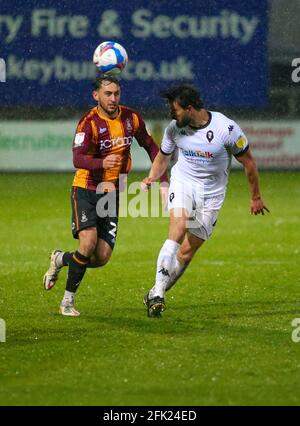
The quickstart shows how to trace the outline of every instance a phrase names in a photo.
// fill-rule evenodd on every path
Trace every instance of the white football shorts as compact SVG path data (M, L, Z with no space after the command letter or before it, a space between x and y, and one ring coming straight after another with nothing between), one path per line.
M169 194L168 207L169 211L175 208L183 208L187 210L190 218L187 224L187 229L194 235L204 240L208 240L213 232L213 228L216 223L219 211L224 201L225 194L207 197L204 196L202 186L195 183L185 183L171 179L169 190Z

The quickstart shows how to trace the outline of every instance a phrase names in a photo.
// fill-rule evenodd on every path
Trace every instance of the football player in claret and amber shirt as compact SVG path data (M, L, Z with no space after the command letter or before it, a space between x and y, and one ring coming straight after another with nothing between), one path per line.
M54 250L51 254L50 266L44 277L44 288L49 291L56 283L59 272L64 265L69 267L65 294L60 306L60 314L68 316L78 316L79 314L74 305L75 294L83 278L87 268L104 266L110 259L115 244L118 221L119 187L119 177L129 172L131 168L131 146L134 137L140 146L144 148L153 162L158 152L158 148L154 141L147 131L143 120L139 113L125 106L120 105L120 84L116 78L104 75L95 79L93 97L98 104L81 118L77 127L73 145L73 162L76 169L71 193L72 213L72 231L74 238L79 239L79 246L77 251L73 252ZM109 194L116 202L115 214L101 215L96 207L100 198ZM160 182L167 181L167 176L163 175Z

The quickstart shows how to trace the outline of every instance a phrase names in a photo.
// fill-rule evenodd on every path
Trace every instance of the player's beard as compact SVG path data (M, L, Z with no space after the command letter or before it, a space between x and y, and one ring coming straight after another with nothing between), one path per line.
M110 116L114 116L118 111L119 105L114 106L114 109L109 109L105 106L99 101L99 105L104 112L108 115Z
M185 127L190 124L191 120L191 118L187 116L183 116L180 120L176 120L176 123L177 127L181 128Z

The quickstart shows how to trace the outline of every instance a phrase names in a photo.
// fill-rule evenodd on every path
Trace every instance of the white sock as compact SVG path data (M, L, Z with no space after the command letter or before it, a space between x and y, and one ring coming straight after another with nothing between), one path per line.
M187 264L183 264L179 262L176 256L175 257L175 264L173 268L173 271L171 275L170 279L167 284L165 290L167 291L174 285L184 272L187 266Z
M165 289L168 282L171 276L173 266L175 257L180 244L173 240L167 239L161 249L158 257L157 264L156 280L155 285L150 291L149 296L151 298L158 296L162 298L164 297Z
M62 301L62 305L66 305L67 304L72 303L74 302L75 294L76 293L71 292L66 290L64 294L64 297Z
M175 257L173 261L171 276L167 283L166 282L165 291L167 291L171 289L184 272L187 267L187 265L185 264L181 264L178 260L176 256ZM149 297L152 298L155 293L155 286L153 286L153 287L149 292Z

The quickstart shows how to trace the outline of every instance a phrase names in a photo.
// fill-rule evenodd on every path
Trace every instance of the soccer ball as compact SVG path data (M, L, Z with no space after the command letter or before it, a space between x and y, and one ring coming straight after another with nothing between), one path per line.
M98 45L94 52L93 57L93 61L99 71L105 74L110 75L116 75L120 73L125 67L128 61L128 56L126 51L124 47L118 43L111 41L105 41Z

